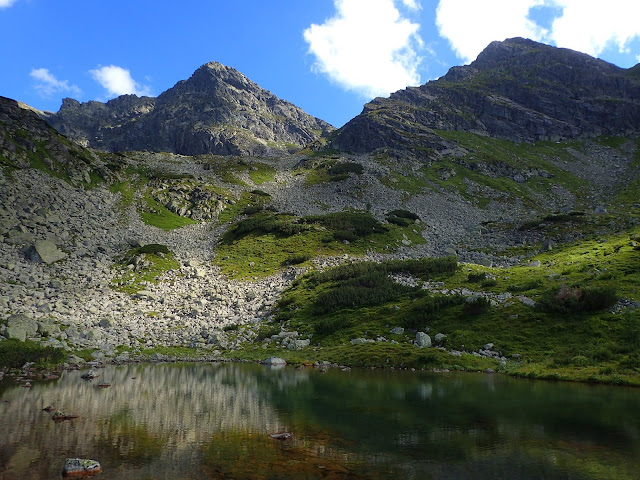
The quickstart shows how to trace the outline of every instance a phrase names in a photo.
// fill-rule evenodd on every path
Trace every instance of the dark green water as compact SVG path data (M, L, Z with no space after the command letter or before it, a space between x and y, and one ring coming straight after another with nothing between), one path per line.
M640 479L640 389L521 380L495 375L360 371L274 370L257 365L219 364L165 364L110 367L98 371L102 376L88 383L80 378L81 372L67 372L60 380L37 383L30 389L3 385L0 396L0 479L59 479L65 456L97 459L104 467L100 479L420 479ZM51 404L80 418L56 424L42 408ZM293 438L285 441L272 440L268 433L293 432ZM111 383L110 388L98 388L100 382Z

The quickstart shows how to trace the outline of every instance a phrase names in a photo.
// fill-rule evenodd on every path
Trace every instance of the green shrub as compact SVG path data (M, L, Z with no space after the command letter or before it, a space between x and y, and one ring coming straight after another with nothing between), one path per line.
M498 283L497 280L491 278L487 278L487 279L481 282L481 287L483 287L485 288L497 286Z
M467 315L479 315L488 312L491 306L490 300L486 298L481 296L472 297L466 301L463 307L463 312Z
M309 254L295 254L290 256L282 263L285 265L297 265L309 260L313 257Z
M443 257L425 258L402 260L392 260L382 263L389 273L406 273L424 279L438 275L449 275L454 273L458 268L457 258L453 256Z
M388 222L402 227L406 227L415 223L415 221L419 219L418 215L406 210L394 210L386 214L386 218Z
M228 331L235 331L239 330L240 325L238 324L230 324L223 327L223 331L227 332Z
M287 237L300 233L308 229L308 227L294 222L290 216L286 215L275 215L271 213L264 212L250 217L240 221L233 227L224 234L221 241L226 244L252 234L259 235L271 233L282 236Z
M384 271L373 271L341 282L333 288L319 295L314 303L314 312L321 315L333 312L343 308L351 308L380 305L396 299L409 289L392 281Z
M471 283L478 283L486 279L486 273L483 272L479 273L473 273L473 272L468 274L467 281Z
M419 220L420 217L416 214L406 210L399 209L391 211L386 215L390 217L392 217L391 216L399 218L401 218L414 221Z
M335 317L331 318L324 318L317 321L313 324L314 331L320 335L329 335L343 329L350 327L352 323L348 318L342 317Z
M392 216L388 216L387 219L388 222L397 225L401 227L406 227L411 225L412 223L410 220L403 218Z
M166 245L151 243L153 244L148 244L141 247L136 248L134 255L145 254L156 254L160 253L163 254L167 254L172 253Z
M425 323L437 320L438 313L448 308L465 303L465 297L458 295L430 295L417 300L412 306L411 312L405 317L403 327L411 329L420 329L424 327Z
M241 211L241 215L243 215L250 216L263 211L264 207L261 205L252 205L247 207Z
M387 231L387 228L368 213L362 212L339 212L324 215L308 216L301 219L305 223L318 223L334 231L334 239L339 240L355 241L358 239L374 233L383 233Z
M18 368L29 362L33 362L39 365L49 365L63 362L67 355L64 350L51 347L43 347L36 343L31 341L21 342L15 339L0 341L0 367Z
M349 173L354 173L358 175L362 174L365 168L360 164L353 162L342 162L344 163L339 163L329 168L328 171L329 175L334 176L346 176L347 179Z
M541 311L556 313L575 313L587 311L595 311L609 308L615 304L617 300L617 296L614 287L570 287L563 285L556 291L546 292L538 302L537 306Z
M520 285L509 285L506 289L510 292L523 292L531 290L538 288L542 286L542 282L539 280L533 280Z
M271 197L271 195L264 191L257 189L253 190L249 193L259 196L266 197Z
M262 325L259 330L256 339L257 342L260 342L264 340L280 333L281 329L280 325Z
M589 365L589 361L586 356L581 355L577 355L571 358L571 363L573 366L580 367L584 367Z

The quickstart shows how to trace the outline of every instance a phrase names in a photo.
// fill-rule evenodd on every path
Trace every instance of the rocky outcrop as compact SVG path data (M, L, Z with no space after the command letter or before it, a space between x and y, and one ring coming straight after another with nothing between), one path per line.
M552 47L521 38L515 38L499 42L493 42L470 65L454 67L443 77L419 87L412 87L396 92L388 98L377 98L365 105L363 112L340 129L332 140L332 147L345 151L365 153L384 148L425 152L429 154L449 149L452 145L437 134L437 130L464 131L520 142L593 137L606 134L625 136L637 134L640 123L640 78L638 67L626 70L578 52Z
M38 116L38 112L26 105L8 98L0 97L0 166L7 166L11 168L35 168L65 179L75 185L90 184L96 181L97 177L104 179L112 179L114 175L97 155L79 145L74 144L60 134Z
M228 155L273 155L299 149L334 129L329 124L307 114L299 108L265 90L234 69L214 62L202 66L187 80L182 81L156 98L124 95L104 103L93 101L83 103L70 99L65 99L59 112L45 116L47 120L60 132L81 144L108 151L148 150L158 152L162 151L187 155L211 154Z

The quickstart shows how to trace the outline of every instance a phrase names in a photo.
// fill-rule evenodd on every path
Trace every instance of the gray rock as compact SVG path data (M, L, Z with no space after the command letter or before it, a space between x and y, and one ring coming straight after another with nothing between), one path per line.
M27 251L27 257L34 261L50 264L64 259L68 256L66 253L58 249L55 243L48 240L39 240Z
M296 340L292 340L288 345L289 350L298 350L309 346L310 344L310 340L308 339L294 339Z
M266 365L275 366L282 366L286 365L286 361L279 357L277 357L273 357L266 358L263 363Z
M394 334L398 334L399 335L404 334L404 328L400 327L395 327L390 330L390 333Z
M7 320L7 326L3 335L8 339L16 339L24 342L26 339L37 335L38 325L36 321L23 314L16 314L10 316Z
M359 338L351 339L350 343L353 345L356 345L370 343L374 343L374 340L370 339L366 339L361 337Z
M536 302L533 300L527 297L523 296L519 296L518 299L521 303L529 307L533 307L532 308L536 306Z
M75 355L69 355L66 360L66 363L72 365L81 365L86 363L86 361L82 358Z
M115 321L110 317L105 317L100 320L99 325L101 327L107 329L113 328L115 325Z
M430 347L432 346L432 342L430 336L423 332L418 332L416 335L416 344L420 347Z
M527 266L529 267L536 268L541 266L541 262L538 260L533 260L535 261L531 261Z
M437 333L434 338L434 339L436 343L440 343L447 337L446 335L441 333Z

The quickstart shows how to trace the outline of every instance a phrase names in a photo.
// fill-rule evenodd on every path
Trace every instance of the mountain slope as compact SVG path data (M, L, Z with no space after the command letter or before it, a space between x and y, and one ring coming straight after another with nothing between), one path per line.
M65 99L59 112L46 116L47 120L60 132L81 144L109 151L148 150L193 155L210 153L225 155L271 155L299 149L334 129L329 124L309 115L294 105L279 98L259 86L234 69L212 62L199 67L188 80L181 81L156 98L125 95L104 103L93 101L82 104L72 99Z
M527 39L515 38L500 42L493 42L468 66L453 67L444 77L418 87L411 87L393 94L388 99L377 98L365 105L363 112L345 125L333 137L332 146L343 151L366 153L381 148L420 151L440 151L451 145L440 138L436 130L465 131L518 142L594 137L601 135L629 135L637 133L640 122L640 78L637 67L626 70L577 52L548 46Z

